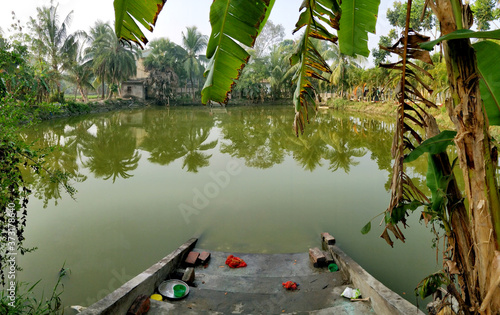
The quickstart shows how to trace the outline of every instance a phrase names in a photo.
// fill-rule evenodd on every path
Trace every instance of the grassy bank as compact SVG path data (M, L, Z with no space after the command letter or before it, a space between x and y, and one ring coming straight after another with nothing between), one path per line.
M395 117L397 107L397 103L395 101L383 102L357 102L338 98L338 99L329 100L324 104L320 106L327 107L331 109L358 112L368 113L375 116L384 117L390 116ZM444 105L437 108L427 108L428 113L434 116L441 130L456 130L447 113ZM495 139L500 139L500 126L490 126L490 134Z
M394 117L397 109L397 104L395 101L379 102L360 102L341 99L334 99L329 101L323 105L332 109L368 113L387 117L388 116ZM428 108L427 112L434 116L441 129L453 129L453 123L451 122L444 106L441 106L437 108Z
M72 101L67 101L63 103L42 103L32 108L32 112L35 117L44 120L66 117L75 116L92 113L97 113L129 108L134 108L148 106L149 104L140 100L128 99L112 99L114 100L109 100L85 103Z

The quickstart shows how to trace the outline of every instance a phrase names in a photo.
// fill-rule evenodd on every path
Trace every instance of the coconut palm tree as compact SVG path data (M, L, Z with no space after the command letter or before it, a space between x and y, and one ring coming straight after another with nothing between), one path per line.
M193 102L195 98L194 87L194 82L193 77L198 76L202 73L202 67L198 57L199 52L203 50L207 45L207 36L202 34L198 31L196 26L186 27L186 35L183 31L182 35L183 45L187 52L187 56L184 62L185 68L188 74L192 89L193 95L192 93Z
M61 79L64 66L69 62L70 56L74 54L76 38L82 33L80 32L69 34L68 29L71 23L73 11L71 11L61 23L58 11L58 5L54 6L51 0L51 5L37 8L37 18L30 18L28 25L31 31L31 48L35 55L38 63L41 68L45 68L47 64L50 69L51 80L56 89L57 97L60 98Z
M145 69L149 74L147 81L151 93L148 95L153 95L158 104L168 104L171 96L175 97L176 91L176 87L184 85L187 79L187 74L183 62L186 58L187 54L185 49L166 38L160 38L150 42L149 45L152 49L150 54L144 60L144 65Z
M286 81L291 81L291 75L286 73L290 68L289 59L292 53L293 45L293 41L287 40L279 45L273 46L269 58L269 65L270 71L269 82L271 86L271 96L274 98L280 98L282 95L282 88Z
M92 67L93 71L96 76L95 83L99 83L103 86L101 88L102 96L103 100L105 96L105 64L103 63L98 64L97 62L94 62L94 57L96 56L99 46L98 48L99 43L108 31L110 25L101 21L97 21L93 27L90 30L87 38L91 46L87 48L86 53L92 61Z
M332 73L329 79L331 84L335 85L340 92L341 97L344 97L351 86L350 81L352 81L349 77L354 68L359 68L364 61L363 57L358 56L354 57L349 56L342 53L337 45L330 45L326 55L324 57L325 60L333 60L331 67Z
M65 75L65 79L71 83L75 84L75 88L80 94L84 102L88 102L87 93L87 89L94 89L94 88L91 82L94 77L94 73L92 67L92 61L89 56L84 54L84 43L80 43L76 42L75 45L77 45L76 49L74 50L74 54L70 57L70 61L65 65L66 74ZM76 97L76 90L75 95Z
M139 51L134 47L130 45L122 43L116 36L113 29L109 24L104 24L99 21L91 31L91 35L92 43L89 49L89 53L93 61L93 67L96 74L100 78L102 85L106 80L110 87L108 97L109 99L118 88L122 81L136 74L136 60L139 56Z

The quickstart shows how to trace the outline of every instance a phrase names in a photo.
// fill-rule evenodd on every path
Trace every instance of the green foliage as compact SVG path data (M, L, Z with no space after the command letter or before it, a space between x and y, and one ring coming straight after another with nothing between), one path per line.
M471 8L474 14L474 20L478 30L482 31L490 29L490 22L498 18L500 13L498 8L494 9L497 2L496 0L476 0L472 3Z
M368 233L369 233L369 232L371 229L371 221L370 221L361 229L361 233L364 235Z
M436 292L443 285L449 285L450 281L443 272L437 272L427 277L421 281L415 290L415 294L420 296L423 299L431 295Z
M311 78L328 81L323 74L330 74L331 70L329 66L321 55L316 47L315 39L319 39L329 41L335 44L337 37L333 34L320 23L320 21L327 22L330 28L338 27L337 23L338 21L340 8L336 5L328 6L329 1L321 0L322 1L305 2L301 8L302 12L296 25L294 33L298 31L305 26L305 30L298 44L295 52L290 59L291 67L297 67L293 79L296 83L296 87L293 96L293 101L296 114L294 121L294 129L297 136L299 135L299 130L303 134L305 126L305 121L309 122L308 111L308 107L316 108L316 89L312 83Z
M420 45L421 48L427 50L432 50L434 46L445 40L460 39L473 38L496 39L500 39L500 29L491 31L474 31L467 29L460 29L442 36L435 40L422 43Z
M376 66L380 64L385 62L387 57L390 55L390 52L379 48L376 48L372 50L372 55L374 59L374 63ZM397 35L395 30L393 29L392 28L387 36L382 35L379 39L379 46L388 47L392 46L392 42L396 40L397 39Z
M500 46L494 42L490 41L480 41L472 45L476 52L478 69L481 75L480 85L481 97L483 101L490 125L500 125L500 90L498 87L500 68L495 58L500 54ZM485 38L500 39L500 30L475 32L470 30L463 29L450 33L435 40L419 45L424 49L431 50L433 46L444 40L472 38ZM442 76L437 76L438 78L445 75L443 64ZM442 84L446 84L447 80L443 80Z
M472 44L476 52L478 70L481 75L480 88L481 97L488 119L490 125L500 125L500 87L498 83L500 80L500 65L497 61L498 57L500 54L500 45L491 41L482 41Z
M26 48L16 43L12 44L4 40L0 50L0 63L2 71L0 71L0 80L2 87L0 98L0 233L2 238L13 237L12 231L16 231L13 243L1 242L0 247L0 284L5 283L4 267L7 257L7 252L19 252L23 254L32 250L23 246L24 234L26 223L28 198L31 192L23 171L40 176L46 176L68 188L71 193L75 192L67 184L67 178L64 173L57 173L50 170L45 166L45 158L54 148L35 149L31 144L24 141L20 133L20 125L28 126L36 122L40 117L59 110L57 105L42 103L38 103L40 95L46 94L45 86L39 83L44 81L35 75L36 73L32 67L27 61Z
M413 211L424 204L421 201L417 200L413 200L410 202L403 202L396 206L390 214L386 213L386 218L385 222L388 223L396 224L400 222L405 222L405 217L409 214L408 211L414 212Z
M338 110L341 110L345 108L350 104L351 104L351 101L348 100L343 98L336 98L332 100L334 101L329 102L329 105Z
M187 79L188 75L182 61L187 58L187 53L185 49L166 38L154 39L149 43L149 47L153 50L144 58L144 66L147 71L150 71L156 69L163 72L168 69L172 69L183 83Z
M278 45L272 47L267 64L269 71L269 75L268 79L271 86L271 98L275 99L289 96L283 93L287 93L287 88L293 84L291 82L292 76L289 71L291 67L289 61L293 48L293 41L289 40L285 40Z
M256 39L266 23L267 19L274 4L274 0L259 0L251 2L239 2L231 0L216 0L211 4L210 17L212 32L208 42L206 56L209 60L205 74L206 80L202 92L202 102L206 104L209 101L224 103L228 101L228 95L249 59L250 55L242 46L253 47ZM306 37L332 41L336 42L336 37L326 30L325 24L339 30L339 22L344 24L341 33L341 48L343 52L349 55L359 54L368 55L367 42L367 31L374 31L379 0L362 0L355 2L346 2L342 4L343 9L336 0L312 0L303 2L300 12L305 8L310 14L302 13L296 25L296 31L307 24L308 31ZM151 29L156 21L156 17L163 6L163 1L154 1L151 5L136 1L117 0L115 4L116 24L116 33L126 40L147 43L146 39L135 23L125 21L132 16L138 18ZM322 63L321 59L313 60L320 55L315 53L308 38L300 46L301 51L293 58L292 65L299 65L300 55L307 57L310 61L300 60L299 74L296 78L298 89L295 94L295 108L299 113L306 100L312 104L314 95L313 86L306 77L310 75L315 78L322 75L323 69L327 70L328 66L312 71L304 67L307 62L314 67ZM273 93L280 89L278 80L271 82ZM303 113L296 118L295 123L303 124L305 119ZM341 10L345 17L340 21ZM153 9L154 4L158 4L157 8Z
M40 280L31 285L24 282L20 282L16 283L14 292L15 296L15 302L10 299L8 290L3 290L0 294L0 314L7 315L23 315L27 314L34 315L47 315L62 314L64 313L61 300L61 296L63 292L61 281L67 272L63 265L59 274L58 279L53 289L49 298L44 298L43 293L41 298L37 299L34 290L41 281Z
M81 114L88 113L91 111L91 108L89 104L76 102L72 101L68 101L64 106L66 110L67 110L71 113L77 113Z
M428 165L426 181L427 185L431 192L431 201L430 210L435 213L441 213L444 211L444 207L446 199L446 190L448 182L443 174L441 169L435 160L435 157L429 153L428 158Z
M340 51L344 54L349 56L360 55L367 57L370 52L367 46L368 44L368 32L375 33L375 29L378 9L380 2L379 0L360 0L356 1L343 1L341 4L341 8L342 16L340 20L340 27L338 33ZM335 2L335 0L327 2Z
M434 154L438 154L445 151L448 146L454 144L453 140L456 135L456 131L446 130L435 136L424 141L409 154L405 157L404 162L408 163L414 161L424 153Z
M423 31L428 31L432 29L436 24L436 19L434 15L430 14L425 14L424 19L421 19L422 13L425 6L425 0L417 0L412 2L410 17L410 28L411 28L418 32ZM393 5L393 9L388 9L387 14L387 18L389 22L392 26L404 29L406 20L407 8L407 3L405 2L396 1Z
M199 54L207 45L207 36L203 35L198 31L196 26L191 27L187 27L186 34L182 33L183 41L183 45L187 53L187 55L184 60L184 65L185 69L189 76L189 78L193 92L192 98L194 102L195 96L195 87L194 80L196 77L198 82L200 81L200 77L204 70L199 59Z
M125 40L134 42L142 47L141 43L145 44L148 42L145 36L135 21L139 21L141 25L150 31L153 31L153 26L155 25L157 17L166 1L166 0L137 1L119 0L114 0L115 18L115 24L116 36Z
M96 76L98 76L102 84L106 81L110 88L108 98L112 97L112 94L117 92L117 89L121 82L136 74L136 60L140 55L138 49L131 45L124 45L121 41L115 34L111 26L102 22L98 22L91 31L91 38L92 42L87 51L88 56L92 61L92 67ZM114 85L115 89L111 89Z
M46 73L42 71L37 71L31 67L27 61L29 57L28 47L18 42L11 42L5 39L3 39L0 48L0 97L6 97L26 102L30 102L46 100L49 93L49 89L47 81L48 77Z
M210 13L210 19L212 27L212 33L209 39L206 56L210 60L205 73L206 80L202 92L202 101L205 105L209 100L222 103L226 103L228 99L228 95L235 81L240 75L241 70L249 60L250 55L245 51L241 45L252 47L257 36L265 24L274 4L274 0L260 0L249 2L237 2L229 0L215 0L211 6Z
M36 58L36 66L40 69L49 73L48 77L54 93L58 99L57 101L61 101L59 93L61 93L60 89L61 85L60 81L62 77L63 68L70 62L70 57L77 49L76 43L78 34L70 34L68 31L71 21L73 12L70 12L61 23L58 11L58 5L54 6L51 1L50 6L37 7L37 18L30 18L29 24L31 49Z
M330 60L333 60L330 67L331 71L330 77L328 78L331 85L339 91L342 98L347 98L348 91L361 84L361 68L360 64L365 58L361 56L349 56L342 53L337 45L328 45L332 47L327 47L328 51L328 56Z
M51 118L53 115L57 115L62 113L63 111L63 107L64 106L59 103L54 103L42 102L32 106L32 107L35 111L34 112L34 116L38 118L43 120Z

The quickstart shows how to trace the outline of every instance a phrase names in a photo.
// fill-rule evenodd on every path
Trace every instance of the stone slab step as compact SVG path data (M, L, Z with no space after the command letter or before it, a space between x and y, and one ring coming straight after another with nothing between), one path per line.
M282 254L245 254L218 252L213 252L207 267L199 265L196 269L196 274L203 273L208 274L230 276L260 276L287 277L300 276L315 275L328 272L328 268L314 268L309 258L308 253ZM247 267L241 268L229 268L225 263L227 257L231 254L242 259L247 263Z
M199 290L211 290L229 292L253 293L275 294L283 291L282 283L288 281L292 281L300 285L297 287L302 291L308 292L311 291L321 291L329 287L341 286L345 283L340 272L306 276L280 277L239 276L230 276L205 274L198 272L196 276L195 284Z
M370 304L365 302L352 302L340 296L345 286L332 287L334 288L327 287L321 292L314 291L308 292L304 290L294 291L283 291L273 294L251 293L237 293L209 290L201 290L194 287L188 296L182 300L172 301L151 301L151 308L147 315L168 314L342 314L374 314Z

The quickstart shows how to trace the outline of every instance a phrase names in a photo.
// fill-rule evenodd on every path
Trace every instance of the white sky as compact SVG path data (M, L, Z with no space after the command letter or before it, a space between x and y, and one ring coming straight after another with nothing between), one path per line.
M167 37L178 44L181 44L182 34L186 27L196 25L203 34L210 36L209 11L212 0L168 0L158 18L155 30L152 34L145 33L149 40L161 37ZM58 12L61 19L65 18L68 13L73 10L73 19L71 27L71 31L82 30L87 31L98 20L114 22L114 15L113 0L54 0L55 4L59 3ZM12 22L12 11L16 12L16 18L21 20L21 24L25 25L30 16L36 17L36 8L50 5L50 0L0 0L0 27L6 35ZM299 15L299 7L303 0L276 0L270 19L276 24L282 24L286 31L286 38L293 39L292 31ZM384 23L387 9L392 6L393 0L382 0L379 9L379 17L377 25L377 35L386 35L390 28L387 22ZM378 45L378 36L370 34L369 41L370 50Z

